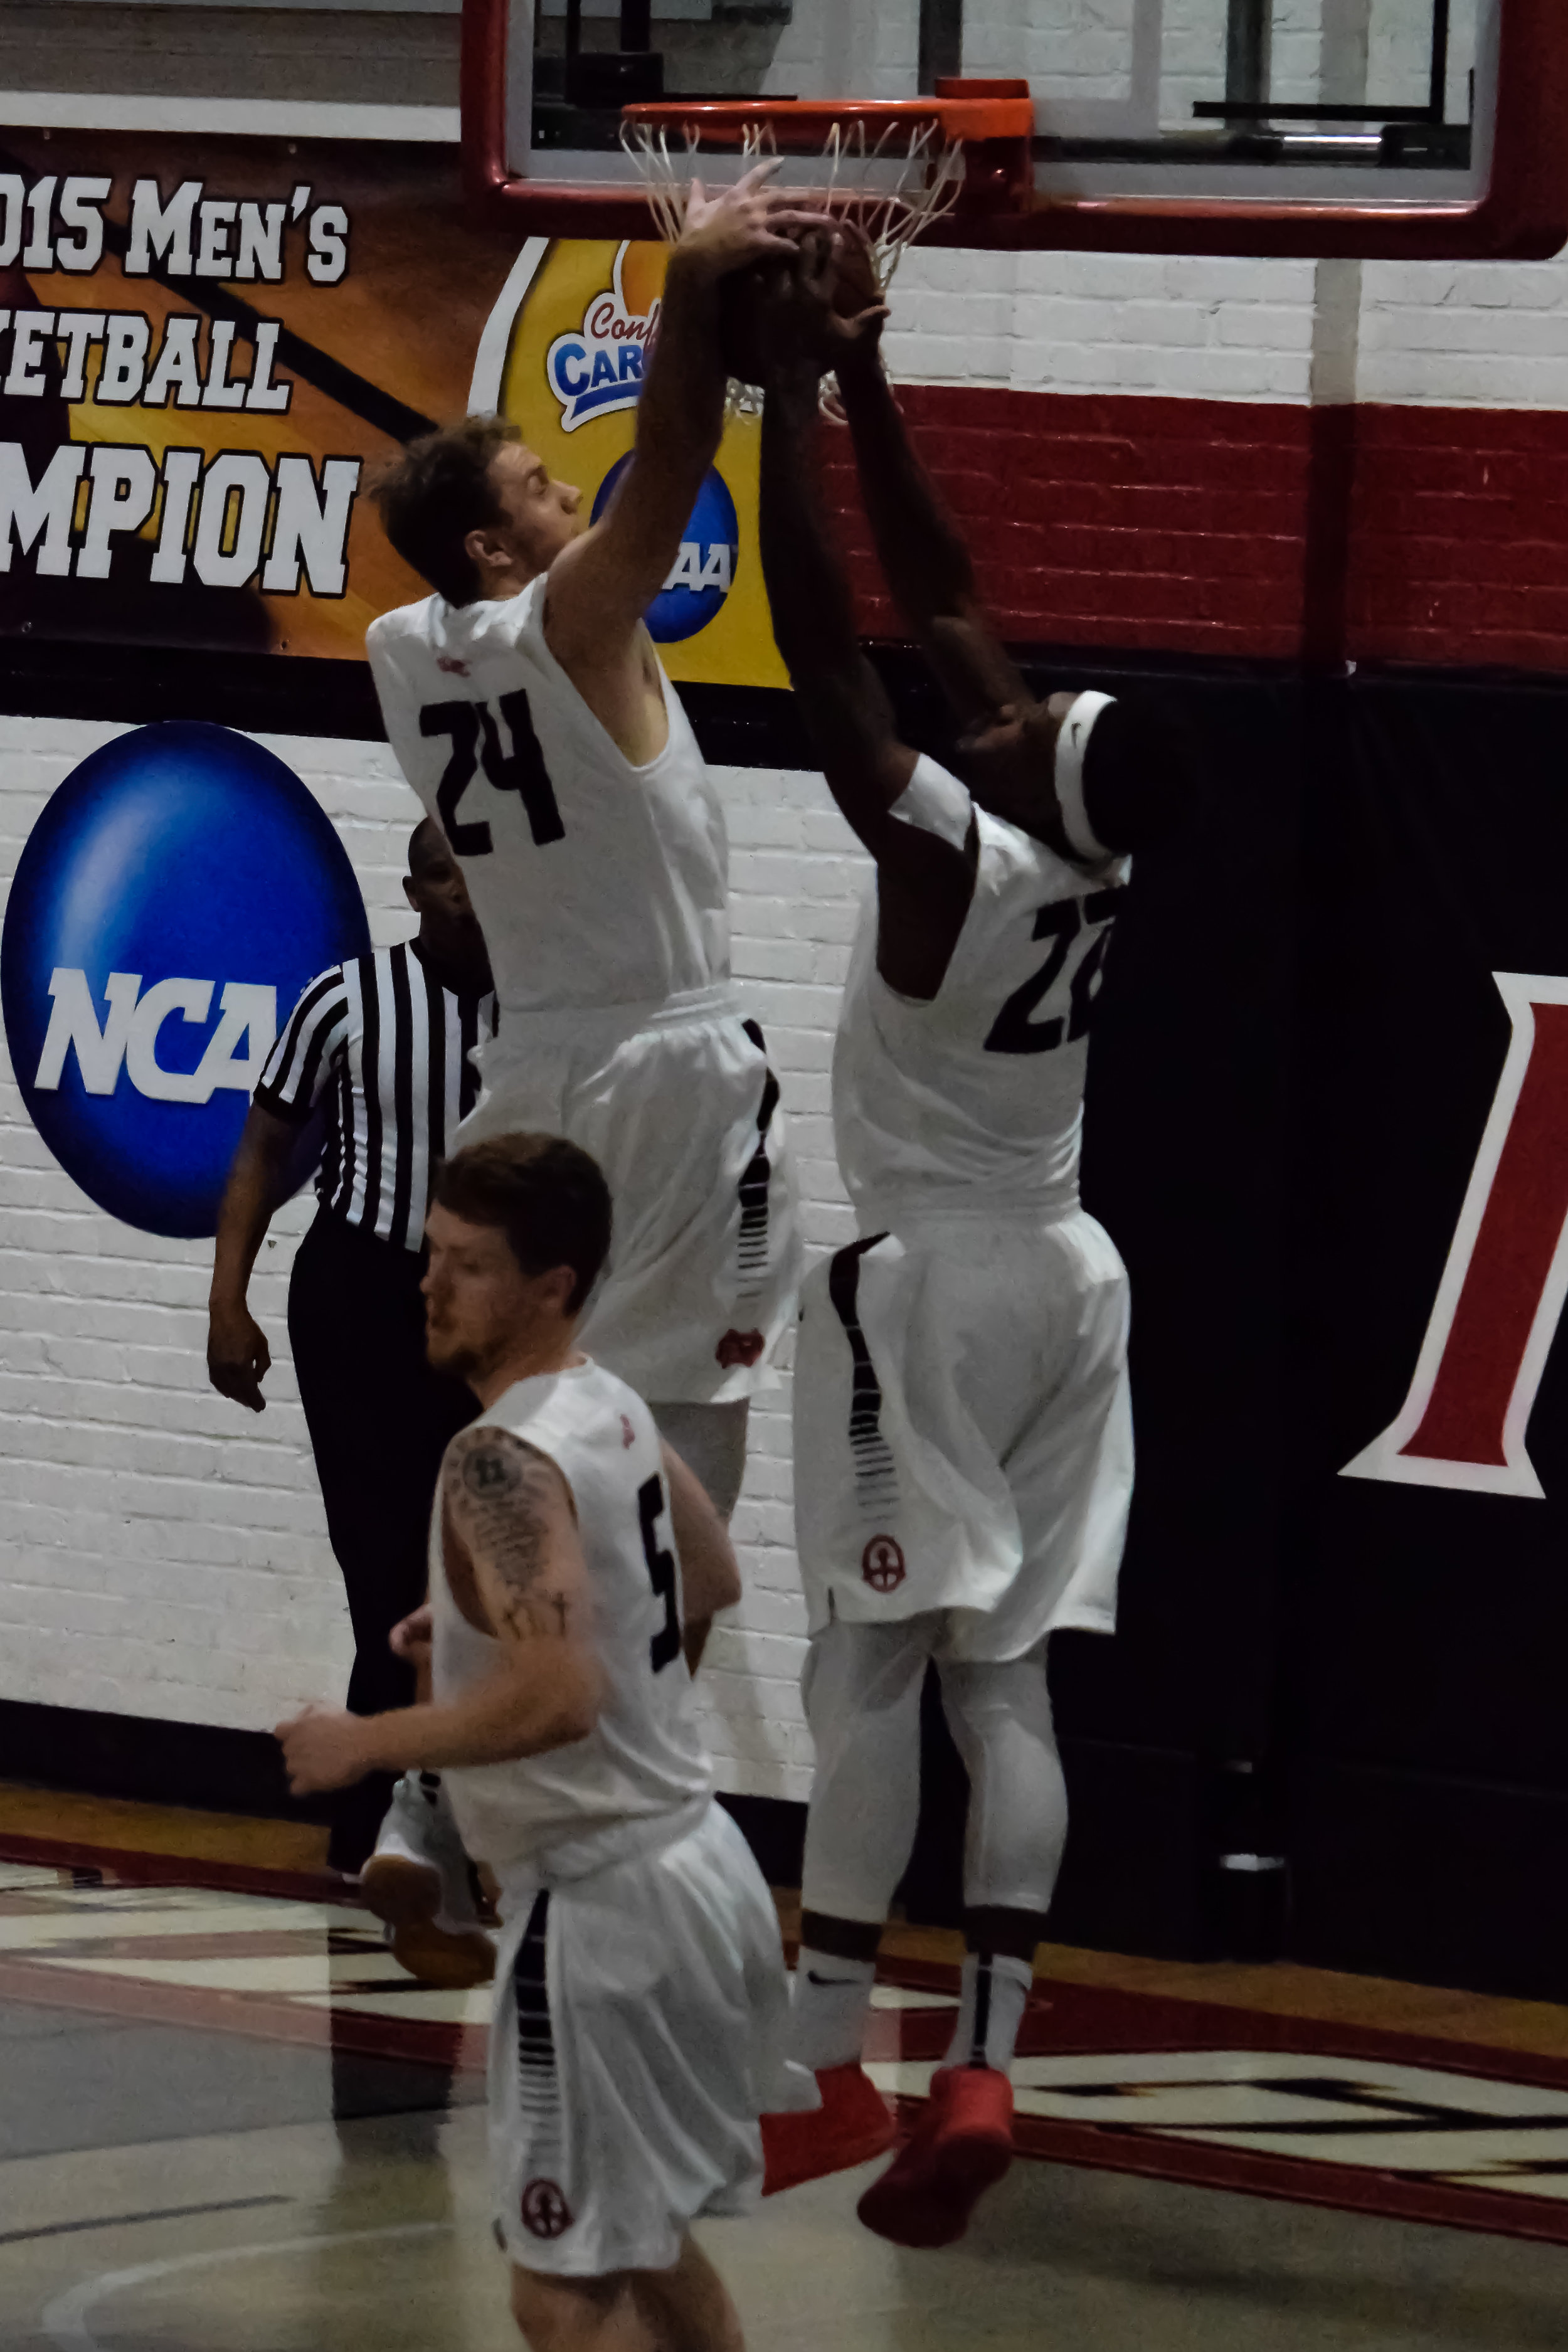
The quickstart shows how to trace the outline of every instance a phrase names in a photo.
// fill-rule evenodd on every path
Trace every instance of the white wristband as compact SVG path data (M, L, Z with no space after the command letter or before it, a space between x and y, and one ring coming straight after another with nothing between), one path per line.
M1098 839L1088 818L1083 789L1083 769L1089 736L1101 712L1111 704L1113 698L1100 691L1084 691L1076 698L1059 730L1055 752L1055 787L1064 831L1076 856L1088 864L1101 864L1115 855Z

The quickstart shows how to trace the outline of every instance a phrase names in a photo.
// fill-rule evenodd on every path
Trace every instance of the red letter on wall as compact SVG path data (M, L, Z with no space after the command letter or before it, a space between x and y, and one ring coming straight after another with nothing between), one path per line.
M1512 1024L1511 1040L1408 1394L1395 1422L1343 1467L1343 1475L1535 1498L1544 1494L1525 1451L1525 1429L1568 1288L1568 978L1494 973Z

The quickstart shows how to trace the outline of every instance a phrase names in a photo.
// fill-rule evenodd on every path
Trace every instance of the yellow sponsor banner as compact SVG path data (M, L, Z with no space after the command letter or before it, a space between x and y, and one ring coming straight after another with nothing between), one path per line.
M577 485L590 511L633 446L643 363L657 323L668 256L658 242L552 241L541 254L511 325L499 404L556 477ZM757 520L761 436L760 418L742 413L729 418L714 468L722 495L709 479L665 594L648 618L668 674L682 682L784 688L789 679L775 646L761 570Z

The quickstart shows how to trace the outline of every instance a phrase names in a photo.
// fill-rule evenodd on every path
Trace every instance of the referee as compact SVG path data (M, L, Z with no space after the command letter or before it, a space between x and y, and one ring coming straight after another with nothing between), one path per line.
M246 1302L248 1280L305 1125L321 1105L328 1129L316 1184L319 1210L296 1255L289 1297L289 1336L332 1545L344 1581L356 1648L347 1706L366 1716L413 1703L413 1672L388 1650L389 1631L425 1600L428 1523L445 1444L475 1413L470 1391L427 1367L421 1284L426 1200L448 1139L479 1090L469 1051L496 1029L496 1008L486 948L459 870L436 822L426 818L411 835L404 891L420 921L414 940L334 966L309 982L267 1063L239 1140L219 1214L209 1307L208 1374L220 1393L258 1412L270 1350ZM394 1782L381 1775L344 1793L334 1816L328 1863L344 1874L359 1874L374 1847Z

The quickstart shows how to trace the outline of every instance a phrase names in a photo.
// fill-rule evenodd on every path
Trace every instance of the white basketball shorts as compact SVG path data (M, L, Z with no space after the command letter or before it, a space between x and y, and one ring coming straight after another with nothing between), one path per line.
M1113 1631L1117 1584L1131 1491L1132 1442L1126 1366L1128 1292L1125 1272L1108 1234L1081 1211L1055 1221L952 1219L851 1245L814 1268L805 1286L794 1382L797 1548L814 1631L831 1619L885 1622L938 1610L948 1613L942 1654L973 1663L1017 1658L1058 1628Z
M749 1847L726 1811L710 1802L692 1829L660 1848L546 1888L524 1873L506 1878L489 2065L490 2156L498 2241L513 2262L532 2271L579 2277L672 2266L693 2218L751 2211L762 2191L761 2112L814 2103L815 2085L784 2060L789 1997L775 1907Z
M612 1190L615 1223L611 1256L582 1329L590 1354L652 1402L739 1401L774 1382L770 1362L793 1314L801 1272L793 1168L776 1079L769 1066L760 1028L732 1012L726 990L703 1000L676 1002L647 1024L630 1029L619 1015L502 1016L502 1031L478 1054L484 1089L455 1135L455 1148L511 1130L564 1135L595 1158Z

